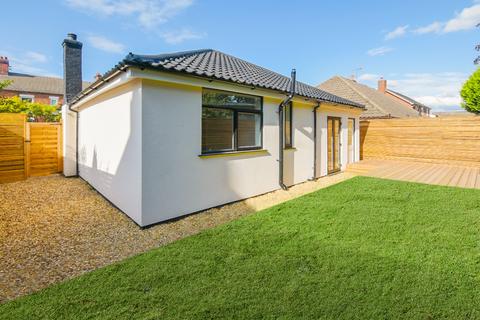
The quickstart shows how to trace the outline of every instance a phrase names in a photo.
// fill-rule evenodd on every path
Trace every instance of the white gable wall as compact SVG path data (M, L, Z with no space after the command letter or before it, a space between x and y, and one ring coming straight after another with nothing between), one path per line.
M134 81L114 89L103 95L97 97L81 108L79 112L79 136L78 141L79 175L121 210L133 219L136 223L143 225L141 200L142 158L141 114L142 110L141 93L141 81Z

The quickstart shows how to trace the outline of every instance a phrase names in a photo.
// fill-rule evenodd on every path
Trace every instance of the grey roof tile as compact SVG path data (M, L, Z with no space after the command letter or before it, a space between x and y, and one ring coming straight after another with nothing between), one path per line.
M139 55L131 53L115 67L132 66L141 67L150 69L188 74L211 79L215 79L225 81L288 93L290 89L291 79L285 76L235 57L216 50L208 49L198 50L156 55ZM361 104L342 98L301 82L297 81L296 86L296 94L303 97L361 108L365 108ZM115 68L104 74L104 77L114 72ZM80 94L74 101L74 103L84 95Z

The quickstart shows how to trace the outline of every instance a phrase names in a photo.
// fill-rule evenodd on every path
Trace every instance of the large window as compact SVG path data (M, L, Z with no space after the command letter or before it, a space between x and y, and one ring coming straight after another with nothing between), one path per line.
M258 149L262 147L262 97L208 89L204 89L202 99L202 154L210 153L225 152Z
M293 108L292 106L292 102L291 102L286 106L284 108L284 142L285 148L291 148L293 147L292 136L292 112Z

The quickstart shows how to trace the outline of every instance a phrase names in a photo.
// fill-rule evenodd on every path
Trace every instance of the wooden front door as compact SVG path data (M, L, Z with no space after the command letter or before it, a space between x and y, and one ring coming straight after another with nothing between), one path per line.
M341 166L340 161L340 149L341 145L340 141L341 123L341 119L336 117L328 117L327 122L327 133L328 155L328 174L340 171Z

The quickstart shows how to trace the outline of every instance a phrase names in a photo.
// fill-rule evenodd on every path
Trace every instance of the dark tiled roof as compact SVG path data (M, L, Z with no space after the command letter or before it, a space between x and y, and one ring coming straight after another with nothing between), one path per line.
M288 93L290 88L291 79L287 77L230 55L215 50L207 49L199 50L156 55L139 55L130 53L115 67L133 66L140 67L162 71L166 71L179 73L211 79L215 79L234 83L279 91L283 93ZM363 108L364 106L355 102L342 98L301 82L296 81L296 94L308 98L356 107ZM112 73L113 69L104 76L104 77Z
M366 109L362 114L362 118L395 118L416 117L420 116L418 112L398 101L394 98L384 94L375 89L346 78L338 76L335 76L319 85L319 88L328 92L365 105Z
M406 100L408 102L413 105L425 107L429 108L429 107L407 96L392 90L388 89L387 90L387 91L394 95L395 95L401 98L402 99Z
M29 75L25 74L15 73L10 72L9 75L0 75L0 81L6 80L10 80L14 81L4 90L8 90L20 92L26 92L39 93L60 95L64 95L64 82L62 78ZM91 84L88 82L83 82L82 86L84 90L86 88Z

